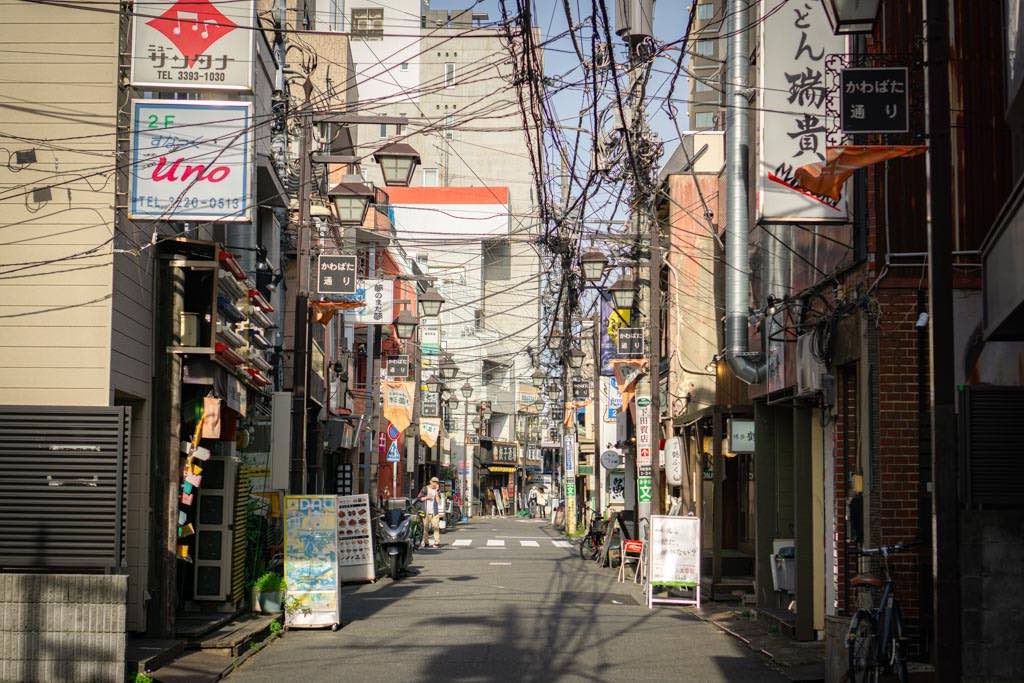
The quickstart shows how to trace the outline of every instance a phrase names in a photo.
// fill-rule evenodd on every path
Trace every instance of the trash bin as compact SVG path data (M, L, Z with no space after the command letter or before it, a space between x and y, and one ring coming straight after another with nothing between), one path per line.
M775 591L784 591L790 593L795 593L796 566L795 559L795 545L779 545L771 556L771 569Z

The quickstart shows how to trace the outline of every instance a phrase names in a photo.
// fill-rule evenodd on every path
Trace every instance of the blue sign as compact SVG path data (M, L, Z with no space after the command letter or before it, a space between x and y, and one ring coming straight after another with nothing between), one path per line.
M392 424L389 424L387 434L390 440L395 441L399 437L400 433L398 429Z
M392 441L390 446L387 452L386 458L387 462L400 462L400 456L397 445L398 442Z

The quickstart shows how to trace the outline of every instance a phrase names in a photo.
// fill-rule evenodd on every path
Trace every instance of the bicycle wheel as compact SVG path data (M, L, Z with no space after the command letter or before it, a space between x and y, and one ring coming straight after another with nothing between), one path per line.
M581 559L592 559L595 551L595 546L592 538L589 534L581 541L579 550Z
M847 682L852 683L874 683L878 682L879 668L875 660L876 644L876 633L875 622L872 616L862 611L854 616L855 624L847 638L848 662Z

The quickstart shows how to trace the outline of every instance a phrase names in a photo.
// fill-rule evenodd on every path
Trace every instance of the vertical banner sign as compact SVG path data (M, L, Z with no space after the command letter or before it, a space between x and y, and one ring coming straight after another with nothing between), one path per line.
M372 279L374 280L363 280L358 283L353 298L364 305L359 308L353 309L354 319L356 323L388 325L394 321L394 283L390 280Z
M338 579L338 512L336 496L285 496L285 522L284 545L285 575L289 604L295 608L286 610L286 625L290 627L307 626L331 626L340 624L340 583Z
M761 47L759 58L761 104L759 108L760 156L758 160L758 220L762 222L849 222L846 195L839 200L815 194L798 186L794 171L802 165L826 162L826 134L829 124L826 118L826 97L832 84L827 82L826 60L829 55L846 52L846 38L833 34L822 3L815 0L761 0L762 20L759 24Z
M636 399L637 411L636 440L638 477L637 478L638 502L645 503L651 502L653 489L652 480L652 409L650 396L638 395Z
M253 0L156 0L137 4L133 20L131 84L138 87L167 88L175 90L210 89L252 91L254 43L256 31L254 27L255 8Z
M907 67L885 67L881 68L845 68L840 74L841 130L849 134L896 134L909 132L909 80Z
M129 217L136 220L189 221L249 221L252 207L252 103L219 101L187 102L176 100L132 100L131 169L129 196Z
M424 355L436 355L440 354L440 330L437 326L419 325L421 352Z
M563 437L564 465L565 476L568 477L575 475L575 455L576 447L575 436L568 434Z

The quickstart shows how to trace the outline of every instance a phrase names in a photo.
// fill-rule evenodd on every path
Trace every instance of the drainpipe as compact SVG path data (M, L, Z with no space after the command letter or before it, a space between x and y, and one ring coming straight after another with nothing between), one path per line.
M748 248L749 221L747 176L749 151L749 129L747 89L749 42L749 27L747 21L749 0L729 0L731 22L728 43L727 71L728 75L726 120L727 126L726 177L727 207L725 249L725 267L726 305L724 357L737 378L748 384L759 384L765 381L767 364L755 358L748 348L748 298L750 271Z

